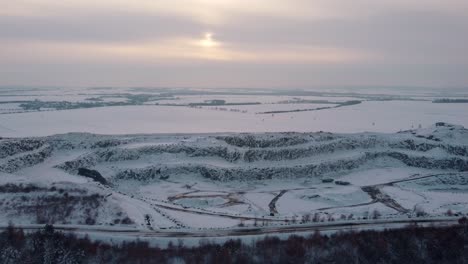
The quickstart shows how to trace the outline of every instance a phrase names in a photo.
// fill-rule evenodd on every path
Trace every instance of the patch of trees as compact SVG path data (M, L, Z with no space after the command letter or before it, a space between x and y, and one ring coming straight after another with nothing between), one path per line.
M283 110L272 111L260 112L256 114L277 114L286 113L297 112L316 111L328 109L337 108L347 106L356 105L361 103L363 101L355 100L350 100L352 101L338 102L334 102L338 105L332 106L322 107L306 109ZM328 103L333 103L331 102L330 102Z
M310 146L302 147L298 146L294 148L282 148L276 149L268 148L264 149L252 148L245 151L242 159L246 162L253 162L259 160L268 160L272 161L289 160L310 157L316 155L326 154L340 151L351 150L359 148L368 149L374 148L384 143L381 141L370 137L365 139L356 139L344 138ZM301 144L300 140L295 143Z
M64 192L61 196L52 196L54 195L43 196L37 199L29 206L23 206L21 210L28 210L34 212L36 217L36 221L38 224L59 223L68 224L75 220L82 224L90 225L94 225L98 216L99 208L103 203L105 198L101 195L95 194L83 196L73 196L68 194L68 192ZM83 212L78 219L76 213L76 212Z
M280 147L284 147L302 144L309 142L306 138L298 136L291 136L268 138L256 137L253 135L248 135L244 136L231 136L217 137L218 140L224 140L227 144L239 147L258 148Z
M462 158L453 157L442 159L438 159L429 157L421 156L422 157L416 156L411 156L407 154L398 152L384 152L380 153L373 154L380 156L387 156L401 161L409 166L422 168L435 169L453 169L461 171L468 171L468 161Z
M190 103L187 105L192 107L199 106L226 106L245 105L258 105L262 103L258 102L240 102L230 103L226 103L226 101L221 99L216 99L212 100L206 100L205 102L201 103Z
M205 239L200 240L199 245L192 247L185 246L182 239L176 245L170 242L166 249L152 246L147 242L139 240L110 245L104 242L92 241L86 237L81 237L56 231L53 226L47 224L43 230L27 233L11 225L0 233L0 263L347 263L465 263L468 256L468 224L466 218L462 218L457 226L443 227L420 227L413 225L401 229L378 231L342 232L329 235L323 235L317 232L306 237L293 235L283 241L277 237L266 237L251 243L244 243L240 240L229 240L222 244L213 243Z
M94 143L91 147L92 149L97 148L104 148L115 147L128 142L125 141L116 139L106 139L104 140L98 141Z
M13 157L2 164L0 162L0 171L11 173L23 168L32 166L38 164L42 162L51 155L52 151L52 147L49 145L45 145L40 149L30 152L26 152L25 154L17 156L13 156Z
M8 183L4 185L0 185L0 193L26 193L42 191L46 191L48 189L46 188L40 187L36 185L32 184L24 184L22 183L18 184Z
M431 102L435 103L468 103L468 99L455 99L443 98L441 99L436 99Z
M37 100L25 102L19 105L22 109L29 111L38 111L42 109L46 109L65 110L69 109L90 108L100 107L113 106L119 106L132 105L135 103L125 102L80 102L58 101L42 101L35 99Z
M54 186L46 188L30 184L7 184L0 186L0 193L5 193L16 194L2 197L0 200L0 210L7 218L19 216L28 218L32 223L45 224L78 224L95 225L106 201L106 197L99 194L87 194L86 191L79 189L68 189L58 188ZM130 224L133 222L120 212L117 212L114 216L114 224Z
M31 139L13 139L8 141L0 142L0 159L6 158L6 157L21 153L23 152L32 151L41 147L44 143L45 142L41 140Z

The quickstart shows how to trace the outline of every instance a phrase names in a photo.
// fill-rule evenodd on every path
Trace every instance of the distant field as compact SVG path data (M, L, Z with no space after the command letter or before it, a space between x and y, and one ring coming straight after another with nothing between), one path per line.
M288 131L307 132L311 131L354 132L370 131L383 132L393 132L430 125L440 121L458 124L468 127L468 104L435 104L424 101L384 101L380 102L370 101L356 105L324 110L307 112L297 112L272 115L260 115L250 112L217 111L206 107L201 108L193 108L182 106L118 106L56 111L50 111L0 115L0 136L16 137L23 136L41 136L71 132L87 132L103 134L154 133L201 133L224 132L275 132ZM244 109L269 106L262 105L258 106L245 106ZM293 105L284 105L289 109L296 109Z

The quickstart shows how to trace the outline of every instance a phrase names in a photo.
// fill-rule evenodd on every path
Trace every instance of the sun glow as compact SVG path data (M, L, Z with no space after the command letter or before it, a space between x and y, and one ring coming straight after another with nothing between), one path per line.
M205 34L203 39L199 41L199 45L206 48L210 48L214 47L219 46L219 43L213 39L213 34L211 33L205 33Z

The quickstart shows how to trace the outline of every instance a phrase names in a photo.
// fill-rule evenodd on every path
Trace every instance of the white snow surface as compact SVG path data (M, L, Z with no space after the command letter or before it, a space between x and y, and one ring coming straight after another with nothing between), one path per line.
M449 210L464 214L468 212L468 172L468 130L460 126L443 123L393 134L371 133L347 134L317 133L269 133L245 134L229 133L192 135L188 134L99 135L74 133L40 138L0 139L0 149L12 154L0 156L0 208L3 212L2 223L17 217L19 222L35 224L35 212L14 211L22 206L20 196L28 197L28 207L48 196L59 197L58 188L78 196L95 194L105 197L97 209L96 225L119 225L151 230L187 228L231 228L240 225L276 225L301 220L307 215L316 216L321 221L365 218L377 211L382 218L407 217L422 209L431 216L442 216ZM27 186L38 186L47 190L14 193L7 191L8 184ZM109 183L103 184L78 173L79 168L97 171ZM74 217L85 220L86 208L76 207ZM132 221L121 223L126 216ZM82 224L84 220L67 222ZM380 193L372 196L372 190ZM31 150L34 141L37 146ZM327 178L335 182L325 182Z
M425 127L440 121L468 126L468 104L434 104L430 102L395 101L365 102L358 105L315 111L286 113L270 115L247 114L239 112L223 111L217 111L204 108L195 108L171 106L122 106L28 113L6 114L0 115L0 136L12 137L42 136L72 132L87 132L101 134L169 133L203 133L226 132L283 132L287 131L304 132L323 131L345 133L352 133L368 131L377 132L393 132L421 126Z
M59 220L72 224L83 224L89 213L96 214L94 225L115 225L148 230L171 229L230 228L243 224L277 225L309 215L316 215L320 221L366 218L376 210L382 218L409 217L422 210L430 216L442 216L449 210L462 214L468 214L468 130L468 104L437 104L430 101L441 96L432 91L399 93L400 99L383 100L389 96L372 93L366 95L349 93L318 96L271 94L247 94L198 94L201 90L181 90L101 89L42 90L38 89L0 91L0 110L0 224L15 220L19 223L36 224L38 213L20 208L35 208L50 197L59 199L66 193L80 200L93 195L101 197L96 207L75 206L71 219ZM128 102L132 96L149 96L152 100L136 105L15 113L20 104L9 101L31 100L81 102L89 98L99 98L106 102ZM328 104L304 103L304 100L327 100L331 102L359 100L363 103L323 110L258 115L256 112L319 108L338 105ZM192 107L183 104L202 103L208 100L224 100L228 103L260 102L260 105L231 105ZM98 172L107 183L78 174L79 168ZM179 106L163 106L156 103L179 104ZM443 98L461 98L449 93ZM39 191L23 190L35 186Z

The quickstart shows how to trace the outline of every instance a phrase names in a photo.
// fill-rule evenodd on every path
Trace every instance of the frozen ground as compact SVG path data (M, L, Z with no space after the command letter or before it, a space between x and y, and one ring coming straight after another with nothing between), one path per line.
M465 91L403 90L387 89L377 93L365 89L316 91L294 90L258 90L148 89L140 88L38 89L0 88L0 225L13 219L19 224L52 223L70 225L122 226L147 230L180 229L231 228L239 226L272 226L316 222L347 221L378 218L398 219L412 217L458 215L468 213L468 133L468 103L431 103L436 98L468 98ZM261 114L277 110L282 113Z
M54 111L11 114L0 115L0 135L6 137L42 136L72 132L87 132L101 134L167 133L201 133L224 132L280 132L287 131L304 132L319 131L342 132L361 132L365 131L382 132L394 132L410 128L424 127L442 121L468 126L468 104L434 104L430 102L395 101L375 102L371 101L352 106L317 111L262 115L257 114L194 108L175 106L120 106Z
M0 88L0 136L9 137L44 136L72 132L85 132L101 134L168 133L258 132L282 132L286 131L303 132L325 131L334 132L396 132L400 130L429 126L440 121L468 126L468 103L432 103L433 99L448 98L468 98L468 92L461 90L412 90L384 89L378 94L368 89L356 89L350 90L340 89L316 91L298 90L267 90L243 89L221 90L181 89L112 88L65 89L49 88L38 89ZM272 111L293 111L273 114L260 114ZM247 103L258 103L254 105L244 105ZM357 104L345 104L353 101Z
M468 213L468 131L461 126L439 123L424 128L408 130L397 133L372 133L340 134L324 132L310 133L246 133L178 134L102 135L74 133L44 137L0 139L0 222L5 223L12 219L23 224L45 223L114 226L128 226L149 230L176 229L231 228L244 225L267 226L316 222L349 221L360 219L398 219L411 217L459 215ZM67 111L53 111L59 114ZM70 110L74 112L87 110Z

